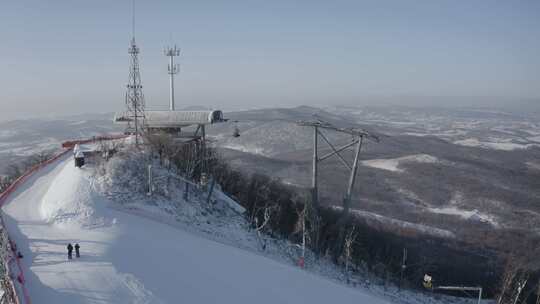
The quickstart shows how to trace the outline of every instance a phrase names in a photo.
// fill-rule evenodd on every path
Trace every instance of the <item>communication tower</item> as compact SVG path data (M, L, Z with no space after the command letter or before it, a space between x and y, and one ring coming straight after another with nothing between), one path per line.
M168 72L170 76L170 105L169 109L170 111L174 111L175 109L174 94L174 75L178 73L179 71L179 66L178 64L174 64L174 57L179 56L180 54L180 50L176 45L172 48L168 46L164 51L165 56L168 56L169 58Z
M127 124L126 133L135 135L136 146L139 142L139 137L143 134L145 125L145 104L144 95L142 91L142 88L138 55L140 51L135 40L135 1L133 1L132 37L128 52L130 55L130 65L129 76L125 98L126 107L129 120Z

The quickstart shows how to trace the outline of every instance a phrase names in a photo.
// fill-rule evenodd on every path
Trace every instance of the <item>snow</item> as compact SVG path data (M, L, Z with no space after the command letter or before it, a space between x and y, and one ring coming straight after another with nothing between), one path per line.
M224 148L226 148L243 152L248 153L266 156L267 154L264 149L255 145L251 145L233 144L228 143L221 146Z
M529 168L537 170L540 170L540 163L530 162L526 162L526 164Z
M536 144L521 144L504 141L481 141L476 138L470 138L456 141L452 143L459 145L473 147L478 147L497 150L510 151L521 149L526 149L533 146L540 146Z
M107 218L100 215L106 213L104 204L95 204L101 199L92 191L93 185L93 180L86 173L83 169L79 169L74 167L71 161L68 161L51 183L49 188L41 198L40 211L41 218L48 223L70 229L74 227L79 228L84 227L88 228L104 226L107 222Z
M0 143L0 153L12 154L19 156L30 156L41 152L47 150L58 149L59 145L58 141L53 138L42 138L39 140L34 141L14 142Z
M0 138L4 139L7 138L15 136L17 133L16 131L12 130L0 130Z
M540 136L532 136L534 137L529 137L527 138L528 140L540 143Z
M416 123L417 122L405 121L386 120L378 119L366 119L365 122L372 123L382 123L386 124L402 126L415 125Z
M295 123L279 120L279 121L256 123L243 123L238 126L241 136L235 137L229 136L218 138L215 143L217 146L240 151L248 153L270 157L280 154L305 149L310 148L312 144L310 134L307 128L298 127Z
M452 197L445 206L441 207L426 207L425 211L432 213L455 216L459 217L466 220L481 221L479 222L487 223L491 225L495 228L499 228L500 226L495 216L478 210L478 209L469 210L466 206L467 202L464 197L464 194L460 192L454 192ZM497 208L501 209L500 202L494 201L490 201L491 204L495 204Z
M421 224L414 223L393 218L385 216L375 213L363 210L353 209L350 211L353 215L372 221L372 224L376 222L382 224L386 227L395 228L402 228L414 230L425 234L439 237L450 238L455 238L455 234L450 231L434 227ZM338 210L342 210L342 207L338 206L334 206L333 208Z
M49 303L260 303L388 303L364 291L349 288L304 271L243 250L209 240L170 225L106 207L112 203L95 189L93 174L89 167L75 168L71 157L67 156L44 169L26 182L10 199L4 208L7 229L24 256L22 262L30 294L34 301ZM68 242L78 242L81 246L82 258L68 261L65 248Z
M404 170L398 168L399 163L399 159L374 159L372 160L362 161L363 165L379 169L391 171L396 172L403 172Z
M432 136L443 138L450 138L454 137L467 135L468 133L467 131L459 129L451 129L444 131L427 133L417 132L408 132L402 133L405 135L421 137Z
M398 158L388 159L376 159L361 161L362 165L379 169L391 171L396 172L404 172L404 169L398 167L402 163L410 162L429 163L436 163L440 161L437 158L433 156L425 154L417 154L415 155L411 155Z
M81 121L77 121L69 122L68 125L76 126L78 125L82 125L88 123L88 121L86 120L79 120Z
M406 132L402 134L405 134L403 135L414 136L421 137L434 136L434 135L427 133L411 132Z
M429 208L427 209L429 212L446 215L453 215L458 216L464 219L480 221L481 222L488 223L495 227L498 227L498 224L494 217L490 215L481 212L476 209L472 210L465 210L454 206L449 207L435 208Z
M240 205L235 201L232 199L227 195L221 191L216 191L215 195L217 196L219 200L225 202L229 208L230 208L238 213L238 214L242 214L246 212L246 209Z
M99 150L99 144L95 143L89 143L87 144L76 144L73 149L73 152L76 156L78 152L80 152L85 153L97 151ZM120 142L123 140L118 140L116 141Z
M528 127L532 127L535 129L526 130L522 130L525 132L531 135L536 136L540 136L540 127L535 125L528 125Z

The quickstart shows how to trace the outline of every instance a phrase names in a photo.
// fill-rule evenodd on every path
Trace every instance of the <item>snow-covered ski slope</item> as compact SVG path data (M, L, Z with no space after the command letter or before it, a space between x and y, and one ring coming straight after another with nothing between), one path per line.
M72 157L66 156L41 170L21 186L8 200L4 208L6 225L11 236L24 256L22 260L27 285L33 303L224 303L358 303L378 304L386 301L360 291L340 285L304 271L237 248L224 245L158 222L108 208L106 199L93 190L94 180L89 170L74 168ZM81 244L81 259L67 260L66 246L68 242Z

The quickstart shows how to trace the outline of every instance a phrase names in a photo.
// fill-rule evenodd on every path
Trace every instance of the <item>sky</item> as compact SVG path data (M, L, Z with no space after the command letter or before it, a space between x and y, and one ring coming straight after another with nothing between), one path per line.
M182 49L178 62L181 70L175 81L177 107L192 106L226 109L241 109L278 106L376 103L387 98L398 104L413 104L416 97L435 105L446 104L453 98L474 102L476 98L486 105L523 99L540 99L540 1L455 0L365 1L296 1L292 0L252 1L139 1L135 5L136 25L135 36L140 49L141 78L148 108L167 109L169 94L167 59L162 52L165 46L175 44ZM79 113L116 111L124 108L125 85L128 79L129 57L127 50L132 33L131 25L132 5L131 0L49 0L1 0L0 8L0 118Z

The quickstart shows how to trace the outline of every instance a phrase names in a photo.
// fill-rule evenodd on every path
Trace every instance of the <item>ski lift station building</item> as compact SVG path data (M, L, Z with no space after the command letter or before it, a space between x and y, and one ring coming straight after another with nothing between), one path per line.
M223 113L221 110L199 111L151 111L144 111L144 121L147 128L152 129L177 129L190 126L210 125L213 124L228 121L223 117ZM114 122L119 123L127 123L133 120L133 117L128 113L117 113L114 118Z

